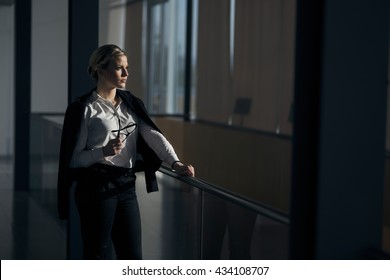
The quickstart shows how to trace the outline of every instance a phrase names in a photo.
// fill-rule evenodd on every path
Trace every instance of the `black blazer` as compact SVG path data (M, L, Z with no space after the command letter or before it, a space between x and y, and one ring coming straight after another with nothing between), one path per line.
M81 168L74 169L70 168L69 165L74 149L76 145L82 119L87 101L95 88L88 93L80 97L74 102L68 106L65 115L61 140L59 160L59 166L57 188L57 192L58 210L60 219L67 219L69 211L69 191L74 181L77 181L77 174ZM144 171L147 191L148 192L158 191L158 187L155 173L160 167L162 162L151 148L147 144L139 133L137 143L137 159L134 168L134 172ZM159 132L161 132L150 118L142 101L131 93L127 91L117 89L117 93L122 99L125 104L131 108L136 115Z

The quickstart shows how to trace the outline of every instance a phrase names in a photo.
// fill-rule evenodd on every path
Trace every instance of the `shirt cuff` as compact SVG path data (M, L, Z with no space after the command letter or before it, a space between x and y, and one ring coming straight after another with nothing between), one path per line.
M170 166L174 165L173 164L173 163L178 162L180 162L180 160L177 156L175 157L168 157L170 158L164 161Z

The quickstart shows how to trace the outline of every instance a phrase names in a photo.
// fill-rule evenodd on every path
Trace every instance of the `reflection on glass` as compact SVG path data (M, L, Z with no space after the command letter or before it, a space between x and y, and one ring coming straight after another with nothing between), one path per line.
M202 259L231 259L235 260L244 259L288 259L288 226L272 220L248 209L206 193L204 193L203 208Z
M223 242L225 239L225 232L228 237L227 239L228 249L228 259L251 259L251 247L253 230L257 214L248 210L210 195L204 195L204 223L203 246L203 259L221 259L222 257Z

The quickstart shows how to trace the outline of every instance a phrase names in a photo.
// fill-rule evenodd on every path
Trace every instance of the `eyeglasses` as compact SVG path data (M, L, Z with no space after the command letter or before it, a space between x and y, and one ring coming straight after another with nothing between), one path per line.
M137 126L137 124L133 122L130 123L130 124L124 127L117 130L113 130L110 132L114 133L117 133L117 137L120 138L120 135L124 135L124 138L122 140L122 144L128 137L128 136L132 134L135 130Z

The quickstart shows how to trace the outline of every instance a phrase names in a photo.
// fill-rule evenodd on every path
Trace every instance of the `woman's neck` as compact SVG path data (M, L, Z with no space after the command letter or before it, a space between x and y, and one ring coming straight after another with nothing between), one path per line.
M99 85L97 85L96 90L99 95L104 98L111 101L115 100L116 94L116 88L109 88Z
M119 103L119 100L117 96L116 95L116 88L109 88L102 86L98 84L96 88L98 95L110 102L112 105L116 107Z

